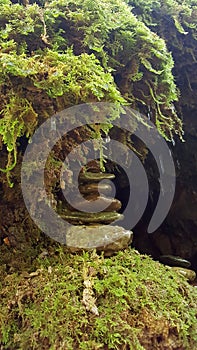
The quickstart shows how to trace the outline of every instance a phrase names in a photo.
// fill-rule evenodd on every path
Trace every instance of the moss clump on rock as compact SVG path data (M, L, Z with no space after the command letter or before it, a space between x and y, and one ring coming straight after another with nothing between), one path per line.
M164 39L169 50L172 54L175 65L173 70L173 74L175 77L177 86L180 90L179 108L179 115L184 115L182 108L186 106L191 109L196 109L196 101L194 94L197 79L195 74L197 65L196 59L197 55L197 47L196 43L197 37L197 6L196 1L190 0L185 0L184 2L177 0L167 0L163 1L153 0L129 0L132 10L137 16L141 20L154 32Z
M118 0L114 1L108 0L103 2L86 0L68 1L56 0L23 2L26 6L22 5L20 1L6 1L1 2L0 27L0 97L0 141L3 147L3 152L8 151L8 162L0 162L1 172L9 173L16 164L20 139L23 135L28 139L38 126L45 120L56 112L78 103L103 100L119 103L129 103L132 107L148 113L162 135L168 140L172 140L174 134L182 135L182 124L174 109L173 104L178 98L178 93L172 72L173 60L164 40L154 33L140 20L133 14L130 7L123 1ZM25 109L25 115L16 111L16 105L18 110Z
M2 268L1 277L1 306L0 337L1 349L68 349L86 349L90 350L99 349L151 349L192 349L196 349L197 339L196 316L197 318L196 289L189 285L183 277L145 255L141 255L133 249L125 250L110 258L105 259L94 252L74 256L64 252L62 248L55 251L51 256L36 261L36 270L30 273L26 272L19 274L15 273L7 275Z

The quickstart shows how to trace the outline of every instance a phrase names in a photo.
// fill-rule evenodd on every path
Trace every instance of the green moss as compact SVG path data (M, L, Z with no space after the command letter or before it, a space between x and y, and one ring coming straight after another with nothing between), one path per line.
M146 349L147 341L158 349L161 344L166 348L174 341L173 348L190 349L194 350L197 342L196 317L196 289L188 284L185 279L166 267L131 249L119 253L114 257L106 259L93 253L85 253L80 256L74 256L63 252L62 247L55 255L41 261L37 260L37 269L35 273L11 274L4 279L3 271L1 281L1 307L0 336L2 349L64 349L124 349L128 347L132 349Z
M5 105L5 109L1 110L1 114L4 117L0 119L0 135L2 135L2 141L6 146L8 153L8 161L4 169L0 168L0 171L7 173L9 185L12 186L9 178L9 174L12 169L16 166L17 160L17 139L24 134L28 137L31 135L37 123L36 119L37 115L33 109L32 106L28 100L20 97L13 94L10 94L9 102Z
M84 53L79 56L74 56L70 48L66 53L62 54L48 50L44 53L40 54L35 57L28 57L24 54L19 56L13 53L2 53L0 59L2 70L0 78L2 82L8 80L8 85L10 80L18 79L22 79L24 85L35 86L35 90L38 89L38 92L43 90L51 98L55 98L64 95L64 100L65 106L76 104L88 101L99 100L103 99L120 103L125 101L117 90L113 81L113 77L108 73L104 72L98 61L93 54L89 55ZM39 119L30 102L25 98L19 96L22 94L18 87L17 96L15 92L11 93L7 93L1 113L2 118L0 121L0 132L3 141L7 148L8 152L14 152L14 159L12 162L8 158L8 163L5 170L1 168L0 171L9 172L13 169L16 164L17 158L17 147L16 143L17 139L25 134L27 138L31 136L35 129Z
M1 100L0 104L1 130L2 140L9 152L14 152L13 160L8 160L6 169L7 174L16 162L18 144L22 135L29 137L42 122L44 113L49 117L58 109L63 109L76 104L92 101L110 101L119 104L129 103L131 107L144 111L144 105L150 110L153 121L161 134L170 142L176 133L182 139L182 123L173 107L179 96L172 72L174 64L171 53L167 49L165 41L144 24L142 20L146 23L146 16L136 17L133 9L122 0L106 0L102 3L98 1L66 0L32 1L26 6L8 1L2 2L0 18L0 88ZM32 109L32 113L37 114L36 121L28 127L27 123L13 111L11 119L7 117L11 110L11 95L21 101L19 105ZM50 113L40 112L39 107L34 101L35 95L42 95L52 106ZM185 28L173 12L176 31L182 32ZM189 17L189 12L185 10L185 24ZM106 127L101 124L99 137ZM12 132L11 138L7 133L8 126ZM63 98L60 105L59 97Z
M181 95L180 103L191 105L190 92L196 84L196 80L193 71L196 71L196 62L197 18L196 13L197 9L196 2L192 0L187 0L183 2L178 0L165 0L161 2L156 0L128 0L133 12L138 16L139 20L141 20L153 31L164 39L168 48L172 53L173 58L175 62L175 66L173 72L176 82L180 89Z
M75 52L86 50L95 54L99 59L104 68L112 72L123 95L131 104L135 108L139 108L138 103L145 104L150 106L153 114L153 120L162 134L166 139L171 140L174 132L181 137L182 133L181 121L178 120L176 113L172 113L172 102L178 100L178 95L172 72L173 66L174 65L171 54L169 53L163 40L149 29L146 25L136 18L129 7L121 1L117 0L115 2L110 0L101 3L97 1L92 2L88 0L84 2L80 0L74 3L71 1L64 2L57 0L51 0L46 7L46 23L50 23L48 27L52 27L51 23L53 15L61 28L61 39L65 39L64 45L72 42ZM155 92L155 96L160 100L160 111L158 114L158 107L149 89L144 88L144 81L149 81L149 84ZM80 43L69 37L64 29L68 27L72 28L73 33L79 32ZM171 124L166 122L167 119L171 120Z

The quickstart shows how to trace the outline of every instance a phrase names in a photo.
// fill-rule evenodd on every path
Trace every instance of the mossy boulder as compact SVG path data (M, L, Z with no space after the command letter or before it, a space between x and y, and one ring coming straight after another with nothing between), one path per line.
M106 258L93 252L80 255L72 255L63 252L63 248L57 248L47 256L43 255L34 262L34 271L8 274L1 268L1 289L0 293L1 301L0 342L2 350L27 349L61 349L72 350L81 349L85 350L108 349L142 349L195 350L197 345L197 329L196 325L197 309L197 289L187 283L184 277L146 256L140 254L133 249L125 250L110 258Z

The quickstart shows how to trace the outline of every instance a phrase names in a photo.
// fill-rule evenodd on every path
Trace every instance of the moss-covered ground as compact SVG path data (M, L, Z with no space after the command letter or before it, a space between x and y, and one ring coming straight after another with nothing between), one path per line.
M197 289L189 285L187 281L169 268L132 249L125 250L110 258L104 258L102 255L98 256L95 252L78 255L72 255L64 251L62 247L57 246L47 255L35 259L33 265L22 272L6 272L5 264L1 266L0 298L1 302L0 335L1 349L25 349L63 349L67 350L82 349L87 350L106 349L191 349L196 349L197 339Z

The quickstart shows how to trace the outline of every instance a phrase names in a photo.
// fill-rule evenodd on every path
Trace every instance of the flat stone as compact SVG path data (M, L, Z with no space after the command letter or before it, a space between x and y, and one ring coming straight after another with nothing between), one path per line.
M125 217L123 215L115 212L105 212L91 213L79 212L75 212L63 211L65 212L61 212L61 217L67 221L72 224L80 225L81 224L108 224L117 221L121 220Z
M87 184L79 186L79 191L83 194L90 194L94 193L98 195L99 197L99 191L103 194L110 194L112 192L112 188L110 184L104 184L100 183L98 188L98 183L89 183L91 184Z
M102 196L98 197L94 194L92 195L87 197L83 200L73 202L73 207L68 208L72 211L76 211L76 209L82 211L89 211L93 213L96 212L100 212L103 210L108 212L112 211L110 212L118 211L121 207L121 202L118 200L113 198L109 198ZM88 215L87 212L86 215Z
M79 182L98 182L107 179L107 180L111 180L115 178L115 176L116 175L102 172L97 173L91 172L86 172L81 174L80 174L79 178Z
M181 267L176 266L176 267L174 266L170 268L179 273L187 278L187 280L191 282L195 280L196 276L196 275L195 271Z
M178 256L168 255L163 255L159 257L159 261L170 266L180 266L186 268L191 266L191 263L189 261L182 258Z
M104 225L100 225L98 226L71 226L68 230L66 236L66 244L69 251L73 252L78 252L83 250L87 250L87 251L95 249L98 251L104 251L106 256L111 256L115 252L127 248L132 241L133 233L123 228L118 226Z
M83 167L84 171L95 172L101 172L100 163L100 161L98 160L91 160L93 161L89 161L88 164L87 164Z

